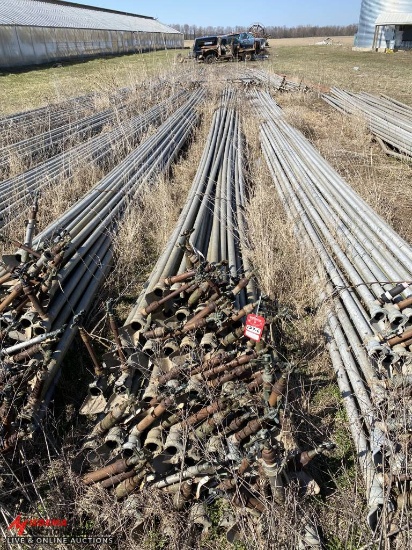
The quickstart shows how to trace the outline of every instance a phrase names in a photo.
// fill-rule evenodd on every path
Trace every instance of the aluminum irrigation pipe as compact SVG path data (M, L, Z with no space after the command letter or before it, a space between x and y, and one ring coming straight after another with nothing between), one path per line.
M244 182L239 155L243 149L238 118L230 104L233 100L233 92L226 92L222 99L223 105L216 111L199 166L187 201L182 211L173 233L154 269L147 284L146 293L153 291L160 280L177 271L184 266L184 253L182 249L185 239L181 235L194 228L191 238L192 244L205 256L209 256L220 260L229 260L233 272L241 273L245 268L240 261L239 239L244 237L244 222L239 203L236 203L236 196L244 196ZM138 310L143 307L144 301L142 296L129 315L125 325L139 324ZM248 284L248 292L253 293L253 286ZM242 292L240 299L242 304L246 302ZM239 236L238 231L239 224L242 229ZM245 246L244 240L240 245Z
M323 195L327 195L328 201L338 213L341 220L348 222L352 228L355 223L357 227L356 233L361 232L364 242L369 244L368 253L382 261L382 254L387 259L385 271L391 263L396 269L400 278L405 278L412 270L412 250L409 244L405 241L350 188L331 166L324 162L320 155L300 133L285 123L280 109L272 101L272 111L265 110L265 116L271 116L276 118L278 127L282 129L284 137L289 136L292 141L297 144L295 155L301 159L311 158L311 163L306 165L306 169L310 171L312 181L318 179L322 181ZM391 251L395 245L398 253L394 256ZM346 196L346 201L342 202L341 196ZM392 279L394 275L388 275Z
M24 112L16 113L0 118L0 138L2 143L6 142L9 143L23 137L28 137L46 129L50 130L80 118L96 108L96 100L99 96L93 93L84 96L73 98L59 103L51 104Z
M242 168L242 137L239 117L234 108L231 93L223 95L223 105L215 112L203 155L183 213L192 213L196 230L181 217L166 248L168 255L162 254L148 282L146 295L139 298L128 319L131 323L122 330L124 360L117 351L105 354L104 359L112 365L112 373L117 371L117 380L104 381L99 370L81 409L81 414L102 413L84 441L77 460L91 470L82 477L84 484L101 483L101 487L114 486L114 497L121 499L140 488L143 478L146 486L165 490L170 494L177 509L182 507L181 499L188 504L194 495L191 478L201 476L195 498L201 503L217 486L218 494L231 497L240 490L243 495L238 504L244 508L252 507L262 512L270 495L259 495L248 472L259 455L275 501L282 505L285 500L285 486L292 469L302 469L316 454L333 445L326 443L310 451L296 454L296 463L283 448L282 438L275 444L272 436L277 433L275 409L280 406L280 396L286 396L287 373L279 367L277 355L270 352L268 326L263 341L254 345L244 339L241 318L256 307L256 302L248 303L239 311L235 300L247 283L247 277L235 282L229 280L234 268L243 272L244 233L245 225L240 223L245 196ZM250 407L251 392L259 392L255 407ZM169 254L177 271L172 272L167 269ZM288 424L289 443L293 440L293 428ZM263 300L261 310L268 313L268 301ZM110 464L100 469L102 459ZM220 262L229 259L226 269ZM308 473L302 473L302 479L308 480Z
M330 336L335 341L330 347L335 368L344 368L347 376L343 386L356 397L349 406L352 412L355 404L359 410L369 431L371 453L374 461L383 465L388 459L390 471L402 464L402 470L408 469L408 461L396 447L399 434L407 429L400 412L406 404L400 398L388 391L388 384L396 384L396 372L391 364L407 365L411 354L409 350L398 351L391 341L393 334L407 334L409 318L402 315L397 304L406 294L410 295L408 283L400 284L375 280L389 272L395 276L395 281L401 281L404 275L409 275L411 249L393 230L367 207L298 132L286 123L280 110L266 94L255 92L252 96L253 105L261 118L261 138L262 148L281 200L296 225L299 239L307 246L315 248L327 277L327 294L332 297L328 318ZM369 466L368 496L369 504L368 522L373 530L378 524L378 519L385 502L382 476ZM387 417L387 406L391 410L394 417ZM354 203L362 205L362 209L353 207ZM379 249L379 253L374 253L374 245ZM395 424L400 432L392 431ZM389 509L393 502L386 500Z
M369 439L364 430L361 423L361 417L356 407L360 408L362 419L367 425L376 449L376 444L382 442L382 431L376 430L372 404L366 390L365 385L356 363L364 366L362 370L370 371L370 366L361 342L352 326L339 298L334 298L333 303L336 310L336 314L330 309L328 314L329 324L325 331L328 339L332 362L337 373L339 386L347 409L350 426L357 451L362 473L365 479L368 498L368 522L372 529L376 527L378 515L384 500L383 495L382 484L372 462L372 454L367 440ZM307 249L311 247L310 232L305 231L308 226L299 222L299 213L286 196L283 190L278 177L282 172L281 168L278 173L273 172L274 180L278 182L277 189L287 212L295 220L298 236ZM326 285L329 296L333 296L333 287L330 283ZM272 156L266 156L269 163ZM320 272L322 279L323 273L321 265ZM325 294L320 297L325 301ZM302 211L300 216L304 219Z
M71 146L73 142L87 140L92 136L102 131L105 124L109 124L115 122L118 116L123 114L129 106L126 104L116 106L116 109L111 108L99 113L66 124L57 128L42 133L13 144L7 145L0 149L0 173L7 177L10 168L10 164L16 159L24 165L34 165L38 163L38 159L43 159L54 155Z
M11 114L0 119L0 142L10 144L47 132L51 131L67 124L73 124L77 121L85 117L102 110L103 106L117 105L129 100L132 96L134 92L133 88L121 88L108 95L95 92L56 103L49 104L43 107L23 112ZM155 82L154 86L162 85L160 80Z
M56 222L52 224L35 239L35 244L46 238L51 237L55 231L62 227L70 232L71 238L69 249L77 249L80 242L85 242L84 238L91 229L99 231L109 223L110 217L114 217L124 207L125 201L128 197L132 197L136 186L140 186L143 181L147 181L155 170L165 169L167 163L179 149L182 141L186 138L196 120L193 108L200 100L202 92L198 90L184 106L176 111L159 129L157 133L143 143L93 189L88 193ZM124 182L128 182L129 190L124 188ZM87 247L83 244L82 251L87 251ZM66 265L66 271L72 268ZM169 138L174 132L174 139Z
M370 131L394 149L407 157L412 157L412 108L399 102L395 102L386 97L375 97L369 94L362 93L356 94L344 91L337 88L332 88L329 95L324 95L323 98L327 103L344 113L360 116L364 118Z
M118 221L125 211L129 202L141 191L143 183L151 183L155 175L167 169L178 154L198 120L197 107L205 95L201 88L190 95L188 100L169 117L156 132L144 142L77 204L62 215L57 224L53 224L34 239L35 246L42 244L42 252L21 268L19 281L4 298L0 305L2 324L2 341L6 343L49 332L48 326L55 330L66 324L66 329L50 359L38 359L39 347L35 345L17 356L9 358L21 367L20 361L32 356L36 357L39 380L31 398L15 412L22 415L22 421L27 422L39 406L49 387L54 387L54 379L73 336L73 323L80 312L89 308L96 290L107 272L112 258L111 243ZM18 373L8 383L9 390L22 382ZM55 233L58 225L61 233ZM34 281L34 276L41 284Z
M49 188L60 183L63 178L68 182L76 169L87 163L106 166L110 161L118 158L127 144L130 148L150 125L156 125L165 118L172 105L175 109L188 96L188 92L179 92L142 114L134 117L118 126L109 132L97 136L66 151L56 155L50 159L20 175L0 183L0 215L5 221L10 218L15 219L17 213L27 206L32 194L40 192L45 188ZM116 154L115 149L121 151Z
M183 232L185 226L192 228L198 207L202 199L207 182L205 181L212 168L214 161L214 157L222 139L222 133L225 126L224 122L226 114L223 105L215 113L206 143L188 199L180 215L178 222L172 235L164 251L158 261L150 278L153 285L148 287L149 292L155 286L163 273L171 272L179 266L182 258L182 254L176 247L176 243L181 240L180 236ZM128 317L133 317L133 310ZM137 310L138 305L134 308Z

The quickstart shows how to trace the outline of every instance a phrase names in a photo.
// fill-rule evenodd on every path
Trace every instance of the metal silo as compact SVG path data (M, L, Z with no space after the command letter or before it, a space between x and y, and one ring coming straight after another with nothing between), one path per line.
M412 0L362 0L358 31L355 40L355 47L364 48L372 48L374 40L375 30L375 23L379 15L386 13L395 13L399 14L412 13ZM382 38L378 37L381 43ZM380 32L383 32L381 28Z

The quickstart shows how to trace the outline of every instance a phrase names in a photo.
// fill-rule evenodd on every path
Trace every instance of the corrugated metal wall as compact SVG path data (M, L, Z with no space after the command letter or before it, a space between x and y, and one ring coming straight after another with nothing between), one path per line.
M28 27L9 25L11 26L1 25L0 30L0 68L8 68L40 64L108 54L119 54L148 51L169 48L183 48L183 36L179 33L173 34L104 30L95 30L64 28Z
M184 46L183 35L172 28L150 17L134 15L121 12L112 12L101 9L91 9L87 6L74 6L34 0L0 0L0 69L24 66L28 66L100 55L140 52L168 48L179 48Z
M355 47L366 48L372 48L375 30L375 22L379 14L385 12L412 13L412 0L362 0L361 10L358 29L358 32L355 38ZM383 36L378 36L378 47L382 45Z

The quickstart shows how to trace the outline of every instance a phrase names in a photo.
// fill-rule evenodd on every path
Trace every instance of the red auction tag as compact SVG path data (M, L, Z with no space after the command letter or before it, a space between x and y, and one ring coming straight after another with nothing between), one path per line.
M254 314L249 314L246 319L246 322L244 331L244 335L249 338L255 341L260 341L265 323L265 318L261 316Z

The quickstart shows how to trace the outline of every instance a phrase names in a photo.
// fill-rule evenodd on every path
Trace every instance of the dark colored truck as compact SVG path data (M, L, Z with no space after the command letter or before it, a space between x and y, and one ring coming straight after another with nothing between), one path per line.
M252 34L244 32L218 36L212 36L200 37L195 40L192 51L191 57L206 63L212 63L218 60L248 60L253 59L264 51L265 48L260 39L255 39Z

